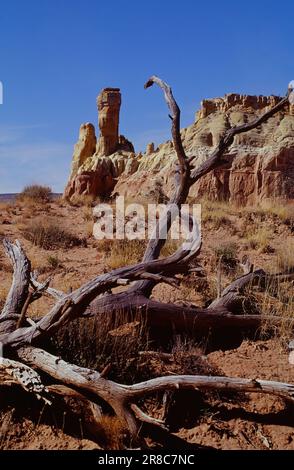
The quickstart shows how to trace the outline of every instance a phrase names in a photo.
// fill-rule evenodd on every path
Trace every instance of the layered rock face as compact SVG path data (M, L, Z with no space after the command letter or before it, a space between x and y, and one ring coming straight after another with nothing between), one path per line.
M261 126L247 133L241 134L235 137L234 142L225 156L226 164L220 169L213 171L204 177L191 188L190 196L201 197L217 200L224 200L238 205L249 204L256 204L262 201L276 199L281 200L294 198L294 106L292 105L274 116ZM222 135L228 128L249 122L268 109L276 104L281 98L273 96L253 96L234 94L230 94L225 97L202 101L201 108L197 113L195 123L181 131L184 147L188 156L196 155L194 163L197 167L210 155ZM148 145L146 152L142 157L137 172L130 177L121 177L115 189L119 193L131 196L131 192L138 197L147 197L154 188L154 182L161 186L164 193L170 195L174 187L173 170L176 158L172 143L168 141L152 152L152 146Z
M118 177L124 172L126 174L133 173L137 168L133 145L123 136L119 134L119 115L121 103L121 96L119 88L106 88L101 92L97 98L97 103L99 115L98 124L99 124L100 134L98 141L95 134L95 127L90 123L82 124L80 128L79 139L74 148L71 170L69 181L65 189L64 196L69 199L76 195L106 196L110 194L114 188Z
M169 196L174 188L174 172L176 157L171 140L156 147L152 143L148 144L145 153L135 154L132 144L118 133L119 109L121 100L119 89L105 89L98 98L100 135L95 152L89 156L95 146L95 132L93 126L87 123L81 127L79 141L75 148L71 177L65 193L69 197L76 194L106 195L113 191L131 198L144 199ZM294 105L290 105L257 128L235 137L234 141L225 157L226 163L219 169L212 171L191 188L191 196L227 201L238 205L255 204L268 199L294 199ZM200 110L196 114L195 123L181 131L184 147L188 156L196 155L193 165L197 166L207 159L223 134L228 128L249 122L277 103L281 98L273 96L252 96L236 94L230 94L220 98L203 100Z

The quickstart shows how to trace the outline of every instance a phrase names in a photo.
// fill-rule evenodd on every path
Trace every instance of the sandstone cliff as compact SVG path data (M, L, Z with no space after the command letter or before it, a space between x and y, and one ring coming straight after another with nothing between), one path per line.
M294 108L293 104L267 121L268 122L250 132L238 135L226 156L226 164L220 169L213 171L192 188L191 195L225 200L238 204L252 204L268 199L294 199ZM173 189L174 180L173 175L176 157L173 148L172 142L168 141L157 148L152 143L148 144L145 154L135 154L130 143L118 135L118 127L113 126L116 130L116 144L107 149L106 128L105 120L112 120L109 106L107 118L99 118L99 125L101 133L95 152L92 156L87 155L89 148L93 149L95 134L89 127L86 133L81 130L79 143L75 147L73 171L66 192L69 196L74 193L99 195L114 192L137 198L163 197L170 194ZM254 96L230 94L222 98L203 100L200 110L196 113L195 122L181 131L185 149L188 156L196 155L194 162L198 165L209 156L224 131L230 127L248 122L278 102L280 98L273 96ZM118 113L116 104L115 118L118 125ZM106 156L109 151L113 151L112 155Z
M253 204L268 199L294 199L294 105L282 112L277 114L266 123L253 131L236 136L234 142L226 156L227 163L221 168L210 173L191 189L191 196L204 196L212 199L223 200L238 204ZM234 94L229 94L224 97L203 101L193 124L181 131L184 146L188 156L196 155L195 164L198 165L208 157L219 140L224 131L230 127L248 122L264 111L278 102L280 98L273 96L253 96ZM150 144L140 160L137 172L130 177L122 176L115 188L118 193L146 197L154 188L154 181L161 188L163 193L169 195L173 187L173 169L176 158L173 149L172 142L168 141L154 150ZM150 178L151 173L155 178Z

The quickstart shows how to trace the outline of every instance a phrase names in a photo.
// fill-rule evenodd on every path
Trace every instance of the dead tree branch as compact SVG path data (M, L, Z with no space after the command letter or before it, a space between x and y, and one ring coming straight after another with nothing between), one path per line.
M13 278L11 287L5 303L0 316L0 333L14 329L27 298L29 290L29 278L31 267L30 263L23 250L18 240L15 245L10 243L4 239L3 243L6 254L9 258L13 267Z
M55 379L84 393L92 393L109 404L121 421L125 423L134 439L138 437L140 430L140 422L147 422L161 427L165 424L147 415L136 405L137 401L143 399L152 394L160 392L190 389L205 390L238 391L276 395L292 403L294 402L294 385L285 383L262 380L208 376L193 376L185 375L161 377L132 385L122 385L104 378L96 371L70 364L40 349L25 347L18 350L18 357L31 366L45 372Z

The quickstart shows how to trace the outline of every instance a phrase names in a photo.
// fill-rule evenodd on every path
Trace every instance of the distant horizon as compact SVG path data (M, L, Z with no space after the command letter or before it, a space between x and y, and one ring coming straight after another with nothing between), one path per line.
M261 0L257 3L250 0L245 5L226 0L220 3L214 0L208 4L187 0L180 2L150 0L144 9L134 0L125 3L117 0L108 3L91 0L80 1L50 0L21 2L12 0L1 5L0 17L2 21L0 33L1 63L0 81L3 86L3 102L0 106L0 194L19 193L25 185L36 183L51 186L54 192L62 193L68 179L74 145L78 139L79 126L84 122L92 122L98 132L96 97L104 87L119 87L122 94L122 103L119 132L132 142L137 152L144 150L148 142L158 144L170 139L170 125L165 104L159 89L144 90L143 86L150 75L157 74L171 85L182 112L181 128L191 124L202 99L220 97L231 92L250 95L284 95L289 81L293 78L292 17L283 13L293 5L287 0L274 4Z

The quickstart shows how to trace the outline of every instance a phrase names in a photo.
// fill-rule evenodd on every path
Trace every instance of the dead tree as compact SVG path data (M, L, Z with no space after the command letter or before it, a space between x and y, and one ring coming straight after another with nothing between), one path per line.
M123 310L140 310L149 325L165 327L171 323L177 331L222 327L249 328L257 329L265 318L273 323L278 323L282 320L275 316L247 315L234 311L236 298L248 284L263 283L272 278L263 271L248 269L244 275L228 286L208 308L187 307L159 302L149 298L153 287L162 282L175 286L179 285L177 274L189 273L189 262L197 257L201 249L201 235L196 231L193 237L172 255L159 260L160 251L165 241L158 236L150 240L141 263L125 267L100 275L68 294L49 287L49 280L41 284L31 272L31 265L19 242L12 243L4 239L4 248L11 261L14 273L11 288L0 316L0 343L4 355L0 363L0 384L17 383L49 404L54 393L77 396L90 406L93 412L92 422L99 419L95 397L107 403L118 417L127 427L134 443L138 443L144 423L166 431L165 423L148 415L138 406L138 402L153 393L185 389L207 390L214 389L273 394L294 402L294 385L262 380L204 376L180 376L162 377L127 386L107 380L104 373L70 364L41 348L42 343L62 327L77 318L89 318L101 313L107 315ZM186 201L190 187L204 175L224 163L224 154L238 133L247 132L263 123L286 105L293 88L277 105L250 123L227 130L210 157L199 167L193 167L193 158L187 159L180 136L180 111L169 86L158 77L152 76L146 84L146 89L156 83L161 87L170 111L174 148L178 158L179 181L170 203L179 206ZM56 301L54 307L37 321L30 319L27 314L28 306L43 294L52 296ZM170 229L173 219L170 211L158 220L159 235L164 224ZM127 290L118 294L103 295L115 286L131 284ZM38 371L44 372L52 379L53 385L44 386ZM284 281L293 279L293 275L281 273L277 276Z

